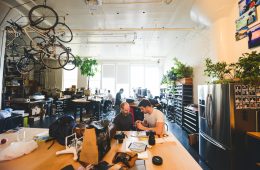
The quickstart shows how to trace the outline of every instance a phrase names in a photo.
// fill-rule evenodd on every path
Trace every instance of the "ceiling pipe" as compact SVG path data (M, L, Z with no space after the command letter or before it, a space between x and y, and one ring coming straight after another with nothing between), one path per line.
M132 4L145 4L160 3L164 3L168 5L171 3L172 3L173 0L159 0L143 1L137 0L133 2L129 1L119 2L105 2L105 0L101 1L103 0L85 0L85 3L88 5L100 5L104 4L109 5L125 5L129 4L127 5Z
M119 28L103 29L72 29L72 31L83 32L118 32L123 31L121 32L128 31L193 31L194 29L193 27L187 28L167 28L163 27L161 28Z
M136 43L133 41L117 41L119 42L107 41L108 42L104 41L86 41L88 42L74 43L67 43L72 45L76 44L74 45L81 44L130 44L134 45Z

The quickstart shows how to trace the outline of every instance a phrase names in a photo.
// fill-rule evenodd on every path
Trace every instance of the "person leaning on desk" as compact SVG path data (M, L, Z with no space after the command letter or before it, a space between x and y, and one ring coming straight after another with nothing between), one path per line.
M164 131L164 127L165 121L164 114L160 111L152 107L152 106L149 100L145 99L143 99L139 104L138 106L140 109L144 114L144 119L143 121L137 120L136 123L136 128L140 130L148 131L150 130L154 131L157 135L163 135Z

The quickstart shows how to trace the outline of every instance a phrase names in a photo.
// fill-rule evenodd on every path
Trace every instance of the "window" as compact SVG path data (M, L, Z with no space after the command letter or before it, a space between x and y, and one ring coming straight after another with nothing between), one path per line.
M146 65L145 70L145 89L146 87L150 91L153 96L157 95L157 97L160 93L160 81L161 83L159 72L160 71L158 66L154 65Z
M116 71L116 89L117 93L122 87L124 90L124 91L122 95L123 98L125 98L129 96L129 65L127 64L119 64L118 66L117 64Z
M98 65L97 71L95 75L92 77L90 77L89 85L90 91L91 89L92 94L94 94L96 89L100 89L101 87L101 67L102 66Z
M115 65L113 64L104 64L102 67L102 90L103 88L106 92L106 90L110 90L112 95L116 93L115 86Z
M141 65L130 65L130 79L131 89L141 87L145 87L144 76L144 65L140 64Z
M63 90L65 90L67 88L71 88L72 85L76 85L77 88L78 69L76 68L72 70L69 70L71 71L65 70L63 68Z

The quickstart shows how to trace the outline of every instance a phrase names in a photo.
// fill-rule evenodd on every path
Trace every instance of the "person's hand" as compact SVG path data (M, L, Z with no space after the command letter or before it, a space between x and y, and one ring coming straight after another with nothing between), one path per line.
M142 121L138 120L135 122L136 124L141 122Z
M144 127L141 122L142 121L136 123L137 130L138 129L143 130L144 128Z

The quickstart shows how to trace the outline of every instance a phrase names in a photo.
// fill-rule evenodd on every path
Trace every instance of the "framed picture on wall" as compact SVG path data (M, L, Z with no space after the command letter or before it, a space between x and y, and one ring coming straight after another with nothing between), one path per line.
M249 28L247 32L248 38L248 47L249 49L252 48L259 46L260 46L260 23L257 24L253 26L254 27Z
M247 5L248 5L246 0L240 0L238 4L239 8L239 16L243 15L247 10Z
M235 35L236 41L240 40L246 37L247 36L247 32L248 28L247 25L245 28L244 26L241 30L237 31Z
M254 7L259 5L260 4L260 0L241 0L238 2L239 12L239 16L243 15L243 14L252 8L254 8Z
M255 7L254 7L250 9L236 20L236 30L238 31L242 29L256 21L256 16Z

